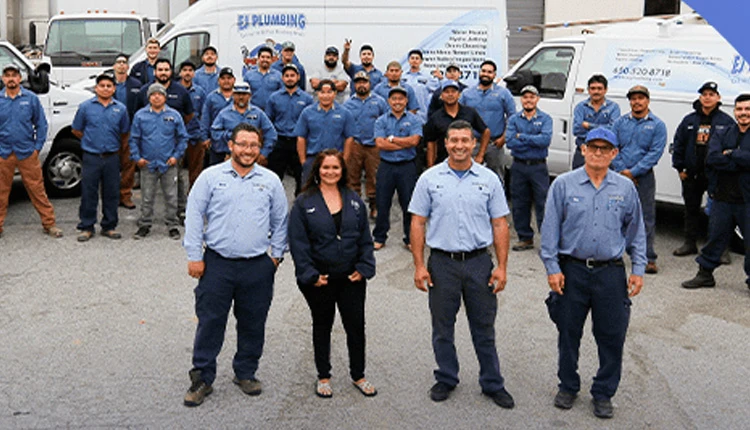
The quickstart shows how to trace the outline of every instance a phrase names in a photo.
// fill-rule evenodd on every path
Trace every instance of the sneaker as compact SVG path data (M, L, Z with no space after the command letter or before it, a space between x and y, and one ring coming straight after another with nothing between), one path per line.
M178 229L176 228L171 228L168 233L169 237L174 240L179 240L181 236L181 235Z
M44 228L44 233L54 238L62 238L63 236L63 231L55 225L52 225L52 226Z
M92 231L88 230L82 230L77 237L77 241L80 242L86 242L91 239L94 233Z
M483 391L484 395L491 398L495 404L505 409L513 409L515 405L513 397L504 388L493 393Z
M554 402L554 406L560 409L571 409L578 395L562 391L559 391L555 397Z
M250 379L240 380L236 375L233 379L233 383L239 386L242 392L248 395L252 396L256 396L261 394L262 390L262 382L254 378Z
M533 240L523 240L525 241L520 241L513 245L512 250L515 251L520 251L529 250L534 248L534 245Z
M450 393L456 388L453 386L451 386L443 382L438 382L432 386L430 390L430 399L436 402L440 402L446 400L450 397Z
M613 417L613 406L610 399L592 399L592 403L594 408L593 412L595 416L599 418L608 419Z
M649 261L646 266L645 271L645 273L650 274L657 274L658 272L658 268L655 262L653 261Z
M674 250L673 253L674 256L685 256L697 254L698 250L696 246L694 241L687 241L679 247Z
M148 226L141 226L141 228L140 226L134 235L133 234L133 239L137 240L145 238L150 232L150 227Z
M205 398L213 392L212 386L208 384L201 379L201 370L191 370L189 374L191 381L191 385L184 397L184 406L193 407L201 405L204 402Z

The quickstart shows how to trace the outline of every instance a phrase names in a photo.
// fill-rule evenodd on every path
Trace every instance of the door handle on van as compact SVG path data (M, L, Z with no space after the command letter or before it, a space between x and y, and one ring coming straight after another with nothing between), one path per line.
M568 127L568 121L564 119L561 120L562 124L562 133L565 135L567 135Z
M58 106L64 106L68 105L68 101L64 100L56 100L54 101L53 102L53 106L57 107Z

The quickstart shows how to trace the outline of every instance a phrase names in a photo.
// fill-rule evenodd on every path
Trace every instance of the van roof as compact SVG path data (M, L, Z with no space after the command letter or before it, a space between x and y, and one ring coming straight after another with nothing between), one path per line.
M620 39L624 37L630 40L659 39L672 40L713 40L723 37L698 14L688 14L669 19L664 19L648 17L635 22L618 23L600 27L591 33L557 38L547 40L548 43L561 42L582 42L588 39Z

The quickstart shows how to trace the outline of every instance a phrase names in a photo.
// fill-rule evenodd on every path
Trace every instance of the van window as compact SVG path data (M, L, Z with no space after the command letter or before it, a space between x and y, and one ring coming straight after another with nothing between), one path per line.
M201 64L201 53L204 48L209 45L209 33L194 33L190 34L182 34L166 43L161 49L160 57L169 59L176 70L180 63L186 60L190 60L199 67Z
M8 64L12 63L18 66L21 70L21 75L22 81L26 81L28 76L29 71L26 65L19 60L10 50L3 46L4 47L0 47L0 70ZM0 82L0 86L2 86L1 80Z
M517 73L523 75L533 76L533 83L539 91L541 97L560 99L564 97L567 83L567 79L572 61L574 57L575 51L572 47L552 47L543 49L538 52L518 69Z
M58 20L51 23L48 31L47 42L45 46L45 55L49 56L53 66L112 66L116 57L119 53L130 55L140 47L142 43L141 21L135 19L83 19Z

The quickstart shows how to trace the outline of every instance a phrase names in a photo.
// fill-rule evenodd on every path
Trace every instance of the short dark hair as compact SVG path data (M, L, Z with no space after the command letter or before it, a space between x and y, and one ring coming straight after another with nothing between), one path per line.
M263 135L262 131L258 128L250 124L246 123L240 123L233 129L231 134L230 141L235 142L239 133L243 131L257 134L259 138L261 145L263 144Z
M256 54L257 57L259 57L261 53L266 52L273 57L273 49L267 46L263 46L259 48Z
M593 83L601 83L604 87L606 90L608 86L608 81L606 77L604 75L600 74L595 74L590 77L588 81L587 86L589 86Z
M194 70L196 70L196 66L193 62L189 60L186 60L182 62L179 67L179 71L183 71L181 70L185 67L190 67Z
M446 131L446 138L447 138L450 131L453 130L462 130L467 129L471 131L472 133L472 138L473 136L473 130L472 126L468 121L464 120L456 120L452 122L451 122Z
M738 95L735 100L735 104L742 102L750 101L750 94L748 93L745 93Z
M484 60L480 65L480 69L485 65L489 65L493 67L493 71L497 72L497 66L495 62L491 60Z
M164 63L168 64L170 69L173 69L172 64L170 60L166 58L158 58L154 63L154 69L156 69L160 63Z
M333 156L337 158L342 168L342 174L337 184L340 189L345 189L347 186L347 171L345 161L341 152L333 148L330 148L320 152L316 155L312 165L310 174L300 192L310 195L319 190L320 176L320 169L325 158L329 156Z
M364 51L368 50L374 54L374 50L372 46L368 44L365 44L361 46L359 51L360 53L360 54Z
M204 54L208 51L213 51L214 53L214 54L218 55L218 53L215 47L209 45L202 49L201 56L206 55Z
M415 54L420 56L419 57L423 60L424 59L422 51L419 49L413 49L409 51L407 58L410 57Z
M337 91L334 81L330 79L322 79L315 90L317 91L321 91L323 86L328 85L329 85L334 92L338 92Z

